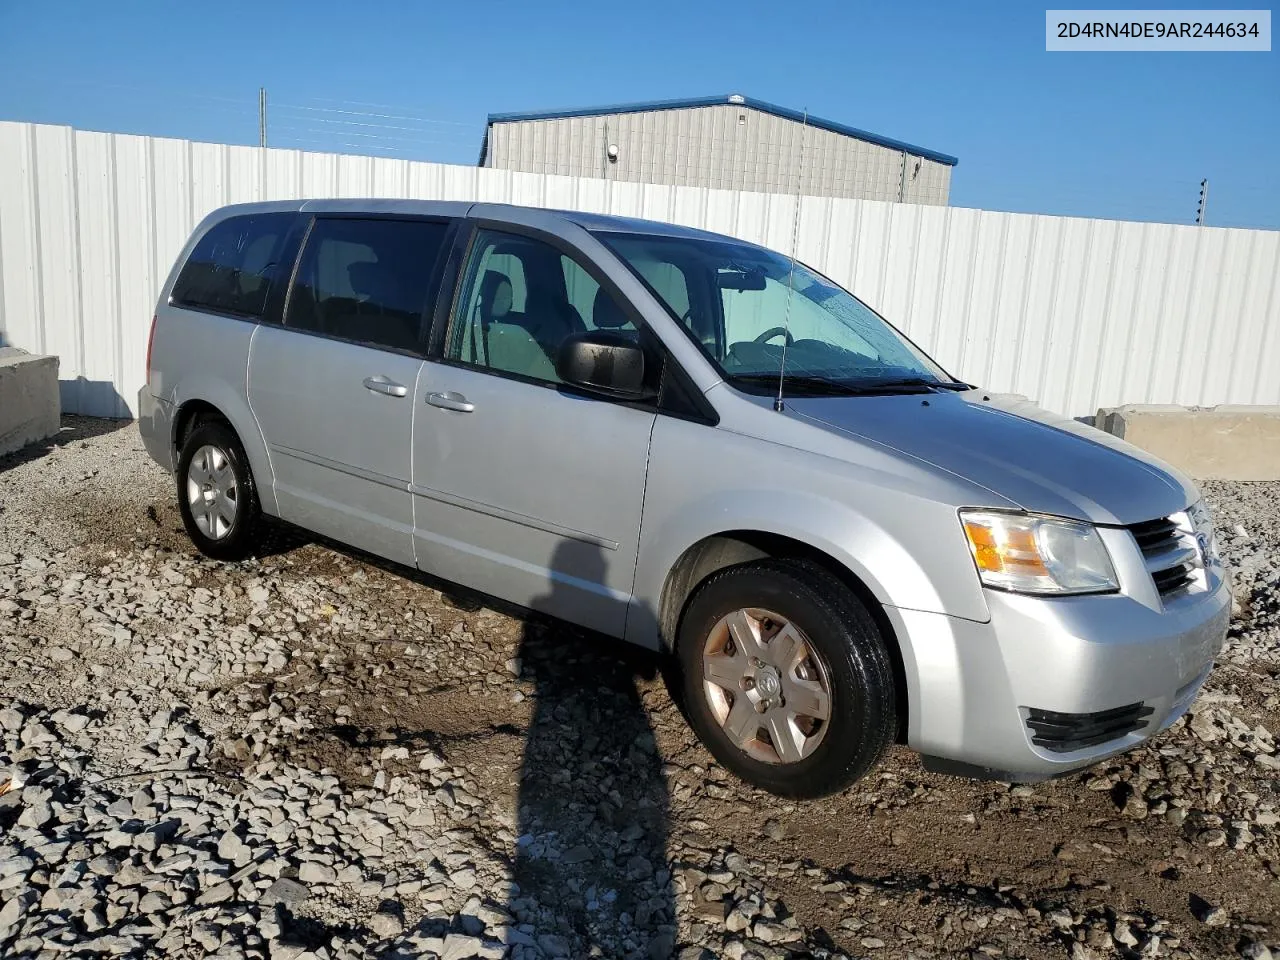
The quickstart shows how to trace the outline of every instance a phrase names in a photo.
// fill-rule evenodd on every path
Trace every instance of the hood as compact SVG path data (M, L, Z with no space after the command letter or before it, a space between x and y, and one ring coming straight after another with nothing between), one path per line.
M984 487L1028 511L1064 516L1103 524L1126 525L1185 510L1199 495L1191 481L1169 466L1118 438L1045 410L1020 397L971 390L967 392L860 397L793 397L787 399L788 410L829 430L885 446Z

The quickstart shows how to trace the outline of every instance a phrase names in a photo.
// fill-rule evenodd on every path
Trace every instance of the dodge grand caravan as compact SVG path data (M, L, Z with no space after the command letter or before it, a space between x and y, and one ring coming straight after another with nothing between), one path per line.
M153 321L139 427L150 455L174 474L184 527L203 554L230 561L249 552L263 516L281 519L356 548L605 634L671 654L689 721L718 761L742 778L776 793L811 797L838 790L866 772L895 738L921 753L931 770L1031 781L1072 771L1143 742L1182 716L1205 680L1226 633L1230 596L1208 515L1193 484L1167 466L1101 432L956 380L871 309L820 274L767 249L705 232L638 220L481 204L346 200L267 203L221 208L199 225L166 282Z

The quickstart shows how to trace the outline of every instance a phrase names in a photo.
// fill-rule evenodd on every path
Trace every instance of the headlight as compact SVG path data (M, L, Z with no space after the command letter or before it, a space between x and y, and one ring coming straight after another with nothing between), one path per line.
M1064 519L978 510L961 510L960 518L982 582L988 586L1018 592L1041 594L1069 594L1110 592L1118 589L1117 579L1109 554L1092 524Z
M1186 513L1200 550L1202 560L1204 567L1213 567L1220 562L1219 552L1211 516L1209 511L1202 498L1189 508Z

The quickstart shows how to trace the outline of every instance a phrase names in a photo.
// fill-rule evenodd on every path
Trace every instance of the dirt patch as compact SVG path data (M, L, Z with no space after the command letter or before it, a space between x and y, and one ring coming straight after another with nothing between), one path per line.
M1232 503L1220 525L1226 549L1247 569L1246 604L1194 716L1140 749L1063 780L1026 787L968 781L927 773L910 751L895 747L876 771L837 797L797 804L749 788L730 778L695 740L664 685L656 658L517 611L288 529L273 528L256 558L238 565L198 561L184 535L169 480L147 466L134 437L108 430L0 472L0 532L49 566L22 573L27 594L7 628L42 636L82 629L69 613L45 620L37 593L55 596L74 573L160 568L168 556L182 559L179 574L154 586L189 603L191 624L146 615L148 584L120 587L107 575L98 588L119 610L84 623L119 634L110 656L162 662L166 645L199 637L176 692L225 720L212 760L229 785L266 761L336 776L350 790L381 790L399 778L439 801L445 812L422 838L454 837L508 872L519 894L488 891L516 920L563 938L571 952L597 946L610 956L682 946L714 956L958 955L1051 957L1222 956L1275 939L1280 928L1280 771L1270 764L1280 720L1280 617L1273 555L1280 547L1280 498L1240 486L1218 485L1215 495ZM213 645L227 631L238 631L263 652L226 673ZM13 685L31 676L30 656L9 666ZM1268 501L1275 516L1263 523L1257 513Z

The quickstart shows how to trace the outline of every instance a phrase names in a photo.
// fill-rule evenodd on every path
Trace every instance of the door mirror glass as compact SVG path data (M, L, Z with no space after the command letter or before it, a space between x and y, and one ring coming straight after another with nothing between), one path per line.
M632 336L608 330L596 330L570 336L561 345L557 358L557 374L564 383L616 399L642 400L654 396L654 391L645 385L645 361L644 352Z

